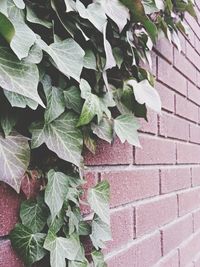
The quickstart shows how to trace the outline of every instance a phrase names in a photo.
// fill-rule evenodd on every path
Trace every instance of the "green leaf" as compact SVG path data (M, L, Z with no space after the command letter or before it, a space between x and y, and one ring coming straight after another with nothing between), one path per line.
M103 118L98 125L94 124L92 124L92 129L94 134L95 134L100 138L110 143L112 142L113 138L113 126L111 121L105 118Z
M88 201L90 205L93 210L100 218L103 222L109 224L110 220L109 211L109 183L105 180L96 185L95 187L89 189L88 194Z
M21 95L10 91L4 90L4 94L10 103L12 107L26 108L25 107L27 106L34 110L36 110L38 106L38 103L31 99L23 96Z
M28 139L25 137L15 132L14 132L5 138L0 133L0 180L8 184L18 192L19 192L22 179L25 172L26 171L29 164L30 156L30 149L28 143Z
M159 113L161 113L161 102L160 97L156 90L152 87L148 81L149 80L144 80L140 82L139 83L134 80L129 80L128 83L133 89L136 101L140 104L144 104L145 103L147 107Z
M96 70L96 58L92 50L87 49L85 52L84 61L84 67L88 69L91 69Z
M82 165L82 156L81 156L83 141L82 135L80 130L76 128L77 122L78 120L76 115L72 112L67 112L69 113L65 113L51 123L47 125L40 123L33 124L31 128L32 136L32 148L39 147L42 143L46 143L47 147L58 155L62 159L72 163L78 166Z
M1 118L0 120L2 129L3 129L5 137L6 136L7 136L12 132L14 127L15 127L16 123L17 123L18 117L16 114L9 112L5 113L7 114L3 113L1 114Z
M39 75L38 70L36 65L30 64L24 62L20 62L14 55L10 53L10 50L6 48L1 46L0 49L0 87L1 87L6 90L16 93L29 98L40 104L40 105L44 107L44 105L41 100L38 94L37 89L39 79Z
M30 229L34 233L41 232L46 224L47 218L48 212L47 214L47 209L42 199L41 198L37 198L37 200L29 200L22 202L20 210L20 217L23 225Z
M94 264L94 267L107 267L107 265L104 260L104 256L102 252L100 251L94 250L91 254Z
M46 98L47 103L47 107L46 107L44 116L46 124L50 123L60 116L65 110L65 104L63 90L59 88L57 88L51 85L51 80L49 76L45 76L42 81L44 91Z
M68 178L64 173L58 172L53 171L55 170L50 170L48 173L48 183L45 192L45 201L49 208L51 212L52 220L52 222L59 213L60 212L63 205L68 192Z
M159 12L159 9L158 9L154 0L142 0L142 3L144 7L145 13L146 14L151 14L157 12Z
M25 8L25 4L23 0L13 0L13 1L18 8L20 9L24 9Z
M7 0L1 0L0 3L0 12L2 13L7 17L8 16L7 9ZM1 22L0 24L1 26Z
M36 24L38 24L50 29L52 27L52 23L45 20L37 17L36 13L28 6L26 6L27 16L28 17L26 17L29 22Z
M46 252L43 247L44 241L46 234L38 233L33 233L30 229L25 226L21 224L18 224L11 233L10 236L11 241L12 245L19 254L23 259L26 264L26 266L30 266L35 262L41 260L46 254Z
M69 261L68 263L68 267L90 267L90 266L87 260L83 262L73 261Z
M35 43L31 48L27 57L23 59L24 61L25 62L34 64L38 64L42 61L43 55L42 49Z
M45 51L49 54L54 61L57 67L62 73L68 77L71 77L78 81L80 80L80 76L82 71L84 58L84 52L82 48L72 39L71 40L70 38L63 41L59 41L55 43L54 43L49 46L42 41L40 40L37 41L38 45Z
M66 263L65 259L71 260L73 261L77 260L78 261L84 261L84 257L83 250L80 244L80 242L78 238L75 234L65 238L63 237L57 237L53 232L49 231L46 239L44 244L44 248L50 251L50 257L51 267L66 267Z
M95 216L92 222L92 233L90 236L91 239L93 244L96 249L103 248L105 248L105 242L109 241L112 239L111 234L111 230L109 225L104 222L97 216Z
M81 94L80 89L75 86L71 86L71 87L67 89L64 93L65 104L68 109L72 109L79 114L81 113L81 110L83 105L83 101L81 97Z
M5 14L1 13L0 14L0 35L4 37L7 42L10 42L15 34L15 29L13 25L10 21L6 16Z
M114 121L114 129L117 135L123 144L126 141L135 146L141 147L140 146L139 140L138 138L138 134L137 130L139 129L139 124L137 120L134 116L129 114L124 114L126 115L121 115L117 117Z
M106 33L107 23L105 23L103 28L104 48L106 56L106 63L104 67L104 70L110 69L114 67L115 65L116 67L116 62L114 57L113 55L112 48L106 37Z

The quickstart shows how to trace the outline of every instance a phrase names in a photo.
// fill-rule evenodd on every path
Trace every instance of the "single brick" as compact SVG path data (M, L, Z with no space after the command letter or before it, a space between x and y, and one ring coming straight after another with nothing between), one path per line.
M133 229L134 231L133 218L133 208L131 207L127 207L129 208L125 208L111 212L111 225L112 237L112 241L107 242L106 245L106 249L104 250L104 254L108 253L119 247L120 247L133 240L134 234Z
M156 44L155 48L157 52L162 55L165 59L171 63L172 63L173 59L173 47L170 43L166 38L161 38L161 40L160 38Z
M133 147L126 142L122 144L119 139L116 139L113 145L101 140L98 141L97 147L95 155L94 155L90 152L87 149L84 154L84 159L85 165L114 165L129 164L133 163Z
M200 167L196 166L197 167L193 167L192 170L192 185L195 186L199 186L200 184Z
M108 266L109 267L149 267L154 265L161 257L160 233L157 233L145 239L139 241L135 243L129 248L126 250L107 260Z
M185 163L187 164L192 163L190 164L196 163L200 163L200 147L198 145L185 143L178 143L177 146L177 162L180 163Z
M135 151L135 163L138 164L168 164L172 163L172 164L176 162L176 147L174 141L165 140L160 138L154 138L146 136L145 138L144 136L140 138L142 148L137 148Z
M185 118L194 122L198 122L198 106L193 103L187 99L181 96L177 95L176 96L176 114L180 116Z
M12 248L9 240L1 240L0 243L0 267L25 267L25 266L21 260L19 258Z
M181 216L190 212L198 208L200 208L200 188L196 188L194 189L188 190L184 192L178 194L178 198L179 212L179 216Z
M189 140L189 124L186 120L170 115L166 113L163 113L159 118L159 126L160 124L159 131L161 136L169 137L182 140Z
M196 103L198 105L200 105L200 91L195 85L188 81L188 98L192 101Z
M196 211L194 211L193 216L194 230L194 232L198 231L200 228L200 209Z
M165 255L171 251L184 241L187 238L192 234L193 230L193 226L192 219L193 221L192 215L188 215L174 222L169 225L164 227L161 232L162 234L162 243L163 255Z
M177 198L175 195L168 197L159 197L158 199L150 201L146 203L136 206L135 215L136 213L136 236L141 236L148 232L150 232L167 223L168 223L173 220L176 219L178 210L177 202Z
M178 250L174 250L176 251L172 251L172 253L170 253L166 256L162 258L161 257L161 261L153 267L179 267L179 259Z
M135 200L142 199L149 197L154 196L159 194L159 174L158 170L150 170L134 169L132 170L112 172L103 172L100 177L109 181L111 188L111 200L110 202L111 206L117 206L135 201Z
M195 143L200 144L200 127L199 125L191 124L190 125L190 142L191 142Z
M162 104L162 108L168 111L173 112L174 112L175 108L174 96L174 92L167 87L161 83L157 81L155 86L160 96Z
M184 267L191 263L200 250L200 232L198 232L190 237L179 249L180 257L180 267Z
M182 75L168 63L164 60L160 58L158 58L158 80L161 81L172 88L176 91L183 95L187 96L187 85L186 78Z
M177 167L179 168L161 169L161 193L163 194L186 188L190 187L191 185L191 179L190 168L184 167Z
M4 236L9 234L9 233L14 227L18 220L19 211L21 198L12 188L2 182L0 182L0 236Z
M142 132L156 134L158 130L158 126L157 113L154 112L150 110L149 109L147 115L148 119L148 123L146 120L142 119L140 119L140 131Z

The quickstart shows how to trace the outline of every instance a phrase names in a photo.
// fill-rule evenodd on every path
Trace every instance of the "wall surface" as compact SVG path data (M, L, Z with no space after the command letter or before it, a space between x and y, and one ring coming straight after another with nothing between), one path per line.
M113 241L108 242L107 247L104 252L109 267L200 267L200 261L200 24L187 15L186 20L191 29L190 35L188 39L181 36L182 53L180 53L166 41L160 40L153 55L153 73L157 78L156 87L161 96L163 108L162 116L158 116L154 113L149 112L149 123L142 122L140 137L142 149L135 149L126 143L121 145L118 140L111 146L105 143L98 148L95 156L85 152L85 161L88 166L86 175L88 183L85 189L98 180L108 179L111 185L111 218ZM7 236L17 221L19 204L24 194L18 195L6 185L0 184L0 267L22 267L23 265L12 249ZM197 12L200 22L200 1L197 1ZM33 194L27 189L25 184L22 189L25 194ZM83 212L87 213L89 209L83 208Z

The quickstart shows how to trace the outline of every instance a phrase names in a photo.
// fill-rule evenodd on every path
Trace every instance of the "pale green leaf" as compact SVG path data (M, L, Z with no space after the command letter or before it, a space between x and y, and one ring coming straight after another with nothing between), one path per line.
M73 261L69 261L68 263L68 267L90 267L90 266L87 260L83 262Z
M69 12L77 10L76 9L76 5L74 1L72 0L64 0L66 7L66 12Z
M30 107L31 109L36 110L38 106L38 103L31 99L23 96L21 95L10 91L4 90L4 93L6 97L10 103L12 107L26 108L26 106Z
M112 142L113 138L113 126L111 121L105 118L103 118L98 125L94 124L92 124L92 129L94 134L95 134L100 138L110 143Z
M110 69L114 67L115 65L116 67L116 62L114 57L113 55L112 48L106 37L106 33L107 23L105 23L103 27L103 32L104 44L104 48L106 56L106 63L104 67L104 70Z
M12 132L14 127L15 127L16 123L17 123L18 117L17 115L13 113L8 112L5 114L6 113L2 113L0 118L1 126L3 130L5 136L7 136Z
M51 28L52 27L52 23L45 20L37 17L36 13L28 6L26 6L27 16L28 17L26 17L29 22L41 25L47 28Z
M95 252L94 250L91 254L94 264L94 267L107 267L107 265L104 260L104 256L102 252L100 251L95 250Z
M43 55L42 49L35 43L31 48L29 51L29 53L27 57L23 59L25 62L34 64L38 64L42 61Z
M20 9L24 9L25 8L25 4L23 0L13 0L13 1L18 8Z
M81 97L80 89L74 86L72 86L65 91L64 92L65 104L68 109L72 109L79 114L81 113L82 105L83 105L83 101Z
M88 69L91 69L96 70L96 59L94 53L93 54L92 50L87 49L85 52L84 61L84 67Z

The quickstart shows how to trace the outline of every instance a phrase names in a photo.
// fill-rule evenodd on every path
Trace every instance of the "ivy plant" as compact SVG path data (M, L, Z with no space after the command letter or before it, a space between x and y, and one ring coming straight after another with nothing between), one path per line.
M96 142L98 138L111 143L118 137L122 143L126 141L135 146L140 146L137 130L139 129L138 117L147 119L147 108L161 113L161 102L158 94L154 87L154 76L147 70L151 69L151 50L160 36L164 36L181 50L177 31L187 34L183 16L187 12L196 17L192 0L49 0L1 0L0 7L0 129L0 179L19 193L24 173L33 179L31 172L36 170L42 182L41 189L36 199L23 200L20 211L20 221L10 235L11 243L28 267L44 258L48 261L44 266L59 267L88 267L90 259L95 267L106 266L101 250L105 242L111 239L109 213L109 185L106 180L89 189L87 199L83 201L91 208L93 218L89 219L82 214L81 210L84 180L83 148L85 147L95 154ZM93 245L91 257L85 257L84 240L90 240Z

